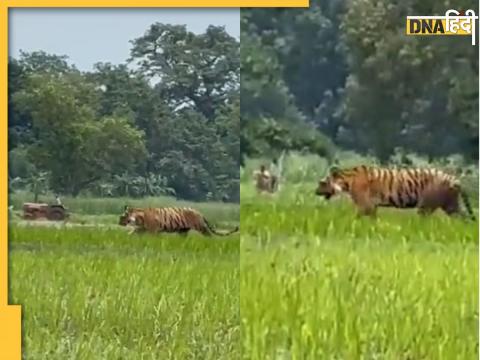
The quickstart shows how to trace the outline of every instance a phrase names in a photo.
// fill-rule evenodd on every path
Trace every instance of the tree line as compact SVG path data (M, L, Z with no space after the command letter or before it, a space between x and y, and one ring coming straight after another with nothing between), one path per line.
M276 158L283 149L306 150L334 160L336 149L346 149L373 156L385 163L396 153L414 153L432 160L456 154L461 155L468 162L478 162L478 46L472 46L470 37L443 36L415 37L405 35L405 24L407 15L444 15L447 9L465 10L472 8L478 14L478 5L468 1L442 2L431 0L396 2L384 0L311 0L309 9L251 9L242 11L241 26L241 139L241 153L243 158L269 155Z
M22 53L17 59L9 57L8 70L9 81L8 90L9 173L11 189L44 186L56 193L72 195L91 194L103 196L142 196L168 194L191 200L239 201L239 187L240 49L238 40L228 34L223 27L209 26L203 34L195 34L187 30L186 26L155 23L150 26L144 35L131 41L131 57L124 64L97 63L92 71L80 71L64 56L42 52Z

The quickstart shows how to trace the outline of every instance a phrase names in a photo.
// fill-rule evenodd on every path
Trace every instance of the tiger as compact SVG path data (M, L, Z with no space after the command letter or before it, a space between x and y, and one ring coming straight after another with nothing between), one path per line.
M348 193L359 210L358 216L364 215L375 216L377 207L393 207L402 209L409 208L417 208L419 214L424 215L430 214L440 207L448 216L457 215L465 216L460 209L459 195L463 201L468 214L466 215L475 222L475 217L467 195L461 187L458 178L436 169L406 168L395 169L374 167L362 165L349 168L343 170L336 167L332 167L329 175L320 181L315 191L316 195L321 196L328 200L333 196L340 193Z
M178 233L185 235L191 230L195 230L206 236L214 235L227 236L240 230L238 226L231 230L227 231L219 231L213 228L204 216L199 212L191 208L170 207L154 208L134 208L127 205L124 209L124 213L120 216L119 225L125 226L130 225L134 227L130 233L136 232L139 233L147 231L155 233L159 232L174 233Z
M270 193L274 193L277 189L278 184L278 180L277 176L272 174L266 169L265 165L261 165L259 170L254 171L253 176L258 193L266 192Z

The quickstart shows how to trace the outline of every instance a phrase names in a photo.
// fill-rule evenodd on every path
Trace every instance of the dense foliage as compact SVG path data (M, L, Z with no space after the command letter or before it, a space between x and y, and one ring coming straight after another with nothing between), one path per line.
M106 196L152 196L166 194L186 199L235 201L239 200L239 69L239 41L228 34L223 27L209 26L203 34L194 34L182 26L156 23L152 25L143 36L132 41L131 58L124 64L97 63L91 72L81 72L69 63L67 57L38 52L24 53L17 59L9 58L9 171L11 187L28 187L37 194L47 190L75 196L84 193ZM33 181L40 177L45 180L32 186Z
M468 1L446 2L416 0L400 2L364 0L316 0L310 2L310 9L253 9L242 11L242 70L241 106L242 110L242 155L253 157L269 155L275 157L279 148L307 149L318 154L330 154L339 148L352 150L374 156L385 163L398 151L420 154L432 160L459 153L468 161L476 161L478 157L478 46L472 46L469 37L405 37L405 20L407 15L442 15L450 8L479 10L477 5ZM293 131L310 127L316 128L309 131ZM312 149L311 143L318 144Z

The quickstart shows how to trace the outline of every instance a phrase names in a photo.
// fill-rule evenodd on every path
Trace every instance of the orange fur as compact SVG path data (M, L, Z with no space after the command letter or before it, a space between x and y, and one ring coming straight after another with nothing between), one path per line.
M208 236L213 234L223 236L229 235L239 230L238 227L230 231L224 232L220 232L213 228L202 214L191 208L166 207L162 208L149 208L143 209L126 207L124 213L120 218L119 225L133 225L136 232L150 232L154 233L161 232L173 232L185 234L192 229Z
M475 220L468 198L461 188L458 180L451 175L435 169L392 169L363 166L359 166L343 170L333 169L329 176L319 182L316 194L328 199L337 194L343 192L348 193L358 208L361 215L375 215L377 207L418 208L420 214L428 214L440 208L450 215L460 213L459 195L463 200L471 218Z

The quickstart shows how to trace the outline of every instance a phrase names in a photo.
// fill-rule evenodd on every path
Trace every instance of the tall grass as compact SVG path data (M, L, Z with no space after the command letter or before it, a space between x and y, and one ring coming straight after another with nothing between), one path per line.
M225 238L206 238L193 234L183 239L175 235L153 236L129 236L118 230L86 229L53 229L33 227L23 228L13 226L10 230L10 303L23 305L24 355L29 359L239 359L239 258L238 235Z
M478 355L478 224L448 218L440 214L424 219L411 212L381 211L377 220L357 219L349 203L341 201L326 205L318 202L309 206L283 203L270 199L262 199L242 206L241 265L241 302L243 359L476 359Z
M341 197L328 202L315 196L316 176L323 176L322 162L296 155L286 163L284 182L280 193L272 195L257 195L246 170L241 188L241 308L242 358L255 360L288 359L478 359L478 223L449 217L440 212L422 218L413 210L379 209L377 219L357 218L354 206L348 198ZM247 166L257 166L252 160Z

